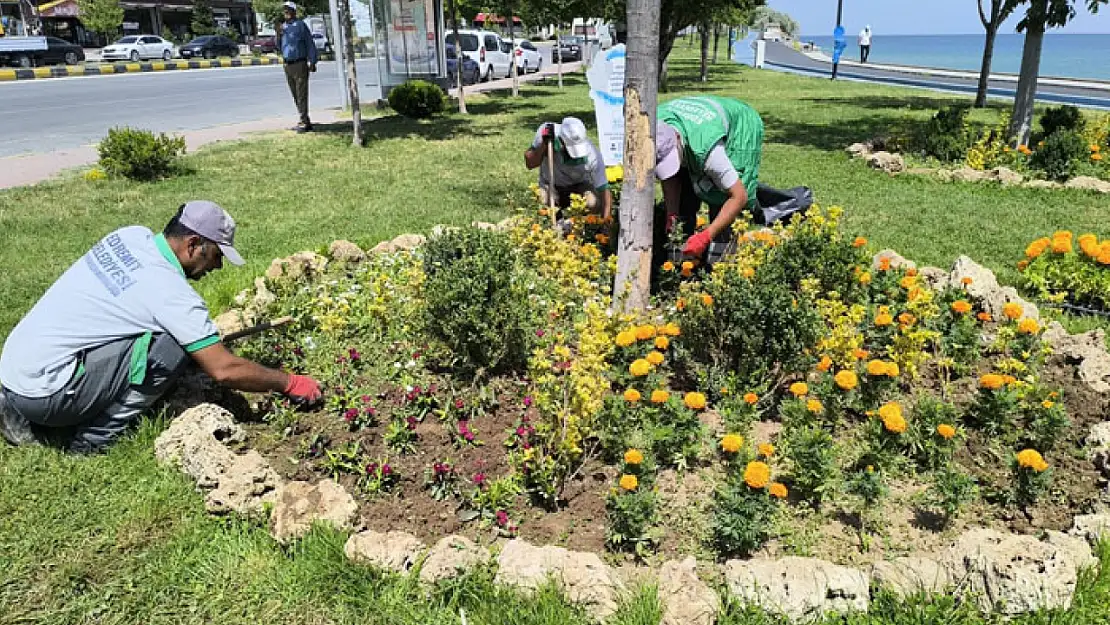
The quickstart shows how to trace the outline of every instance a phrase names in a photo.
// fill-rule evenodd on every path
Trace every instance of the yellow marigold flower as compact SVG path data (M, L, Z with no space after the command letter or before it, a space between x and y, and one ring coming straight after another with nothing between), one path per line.
M868 272L862 272L859 277L859 282L863 285L869 285L872 280L872 275Z
M1003 315L1011 320L1017 320L1023 315L1023 309L1021 305L1015 302L1007 302L1003 308Z
M667 390L657 389L652 392L651 397L651 402L656 404L660 404L664 403L668 401L670 397L670 393Z
M900 280L900 286L904 289L908 290L912 288L916 285L916 277L907 275Z
M892 325L893 321L893 317L888 313L881 313L876 316L874 320L874 324L879 327L884 327Z
M744 444L744 440L742 436L735 434L726 434L721 438L720 446L723 452L730 453L738 453Z
M966 314L972 310L971 304L964 300L959 300L954 302L951 307L954 312L961 315Z
M655 338L657 333L655 327L652 325L645 325L639 326L635 329L636 340L649 340Z
M662 269L663 271L670 272L675 270L675 266L673 262L669 261L663 262Z
M646 356L646 360L653 365L657 366L663 363L665 359L664 355L660 352L656 351L651 351Z
M1040 331L1040 327L1037 321L1034 319L1028 317L1021 320L1018 325L1018 329L1020 333L1028 335L1035 335Z
M702 393L694 392L690 392L685 395L684 400L685 405L691 409L696 410L701 410L705 408L707 404L706 398Z
M902 412L901 406L896 402L890 402L881 406L878 412L885 429L893 433L900 434L906 432L907 424Z
M946 440L951 440L955 436L956 432L955 428L951 425L947 424L939 424L936 430L937 434Z
M868 351L861 348L857 348L853 350L853 354L854 358L858 360L862 360L866 359L870 355Z
M742 271L742 277L751 279L755 274L755 269L751 267L745 267Z
M755 393L749 392L743 396L743 399L747 404L752 405L756 404L759 400L758 396Z
M1042 407L1046 409L1052 409L1055 405L1054 401L1048 400L1044 400L1042 403Z
M1060 238L1058 239L1053 239L1051 244L1053 252L1059 254L1063 254L1070 253L1073 249L1071 240Z
M676 307L678 311L684 311L686 307L686 302L685 298L679 297L676 302Z
M1036 472L1042 472L1049 467L1046 462L1038 451L1031 449L1025 449L1017 453L1017 460L1020 467L1030 469Z
M1101 151L1101 146L1098 144L1090 144L1089 148L1091 152L1096 152L1096 153Z
M677 337L681 335L680 327L674 322L670 322L664 326L664 330L663 333L671 337Z
M886 375L889 377L898 377L900 374L900 370L899 365L895 362L889 362L886 366Z
M636 449L628 449L624 455L624 463L630 465L638 465L642 463L644 459L642 452Z
M595 240L601 245L607 245L609 238L606 234L599 233L595 236Z
M977 316L978 320L985 323L993 321L993 319L990 313L986 312L980 312Z
M831 358L825 354L821 359L817 366L818 371L825 372L829 370L833 364Z
M703 305L707 307L711 307L715 301L711 295L703 293L700 298Z
M768 491L771 496L780 499L785 499L788 495L788 490L786 486L777 482L770 485Z
M1090 160L1098 162L1100 161L1104 158L1103 157L1101 153L1094 153L1090 156Z
M916 317L910 313L906 312L902 312L898 317L898 321L903 325L908 326L913 325L916 321Z
M861 236L857 236L852 243L853 247L859 248L865 246L867 243L867 239Z
M834 376L834 380L841 390L849 391L855 389L858 384L858 378L854 371L844 370L839 372Z
M634 331L624 331L617 334L615 341L618 346L623 347L627 347L633 345L636 341L636 336Z
M649 361L642 359L637 359L630 365L629 370L630 374L636 377L640 377L648 375L650 372L652 367Z
M708 223L708 219L703 216L698 216L696 220L696 228L699 229L704 228Z
M773 455L775 450L774 446L770 443L761 443L757 448L759 455L765 458L769 458Z
M887 375L887 364L881 360L872 360L867 363L866 368L868 375L875 376L883 376Z
M796 382L790 385L789 390L795 397L800 397L805 396L808 392L808 385L803 382Z
M754 461L748 463L744 473L744 479L746 484L753 489L760 489L764 488L770 483L771 471L769 466L765 463L758 461Z
M973 283L973 279L968 276L964 276L966 277L961 278L961 284L964 286L969 286Z
M657 336L654 342L655 348L661 350L666 350L669 346L669 339L665 336Z
M623 165L618 165L614 166L606 167L606 175L608 183L615 183L621 181L623 178Z
M641 394L635 389L629 389L624 390L623 397L628 403L638 403L641 399Z
M819 414L823 412L824 408L822 402L816 399L809 399L806 403L806 407L808 411L814 414Z
M619 479L619 486L626 491L634 491L638 486L638 481L637 476L626 474Z
M1051 244L1050 240L1046 238L1042 238L1031 242L1025 251L1025 255L1028 260L1034 260L1040 256Z
M685 261L681 264L681 268L683 272L691 272L694 268L694 263L691 261Z
M1005 380L1003 376L996 374L988 374L981 376L979 383L981 388L989 390L997 390L1002 388L1005 384Z

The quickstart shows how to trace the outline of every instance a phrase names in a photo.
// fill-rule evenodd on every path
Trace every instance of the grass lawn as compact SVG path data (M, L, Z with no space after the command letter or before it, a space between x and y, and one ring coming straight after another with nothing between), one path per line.
M417 584L348 563L342 553L344 536L318 530L292 548L277 547L258 521L210 518L185 477L156 465L151 449L162 424L153 420L105 456L87 459L64 457L54 451L0 447L0 624L15 623L458 623L463 608L471 624L584 623L586 617L549 589L528 600L493 586L487 571L425 593ZM346 237L366 247L403 232L426 231L434 224L498 220L526 198L533 176L524 170L521 155L539 122L574 114L592 123L592 107L581 77L570 77L563 92L551 85L524 85L519 100L500 96L470 100L472 114L419 123L390 117L368 121L369 148L351 149L343 125L309 135L284 134L208 148L186 159L193 173L159 183L86 182L78 176L0 193L0 262L5 305L0 315L2 337L64 269L108 231L133 222L159 229L181 203L194 198L213 199L228 208L240 223L239 247L249 261L247 268L223 270L199 285L215 309L224 306L276 257ZM746 99L762 113L768 134L761 179L778 187L810 185L820 202L845 205L851 226L874 243L926 263L944 266L965 252L1014 281L1013 266L1029 240L1058 228L1099 232L1107 197L1082 192L1008 189L978 184L946 184L920 177L887 177L849 159L844 146L924 118L953 98L916 91L718 66L709 85L694 82L694 62L682 56L672 62L672 95L705 90ZM850 623L983 623L975 613L948 600L899 602L884 600ZM1017 623L1097 623L1110 619L1110 549L1102 549L1103 575L1086 577L1072 611L1023 617ZM658 623L660 609L650 593L633 593L613 622L623 625ZM770 623L765 616L727 605L722 624ZM979 111L976 118L993 122L996 111Z

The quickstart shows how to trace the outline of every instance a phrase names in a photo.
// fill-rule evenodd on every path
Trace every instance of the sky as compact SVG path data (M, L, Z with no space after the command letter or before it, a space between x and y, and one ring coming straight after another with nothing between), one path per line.
M875 35L914 34L983 34L975 0L844 0L844 23L848 33L855 33L869 22ZM836 20L837 0L768 0L768 5L775 9L789 14L800 23L802 34L806 36L831 35ZM1062 29L1052 29L1049 33L1110 33L1110 6L1104 5L1099 14L1093 16L1085 8L1086 0L1076 0L1083 6L1074 20ZM1012 17L1003 26L1001 33L1013 33L1020 18Z

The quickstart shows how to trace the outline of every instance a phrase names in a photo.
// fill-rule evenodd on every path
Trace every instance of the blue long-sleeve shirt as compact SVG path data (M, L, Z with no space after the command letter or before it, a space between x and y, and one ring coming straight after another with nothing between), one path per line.
M311 32L307 25L300 19L295 19L291 22L286 22L283 27L281 43L282 56L287 63L306 60L311 64L317 64L317 49Z

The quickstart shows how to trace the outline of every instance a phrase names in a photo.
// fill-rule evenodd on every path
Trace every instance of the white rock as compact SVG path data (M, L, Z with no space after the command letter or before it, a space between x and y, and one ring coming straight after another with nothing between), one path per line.
M890 174L895 174L905 170L905 165L903 157L899 154L893 154L889 152L882 151L867 155L868 164L873 168L878 169Z
M230 309L219 315L213 320L220 335L223 336L236 332L245 328L246 324L243 317L243 311L239 309Z
M405 532L395 531L383 533L367 530L350 536L345 546L345 555L352 561L370 564L382 569L402 573L409 571L418 561L424 549L424 545L414 536Z
M916 263L903 257L895 251L890 249L885 249L875 254L872 260L872 270L878 270L884 258L889 260L889 265L891 269L909 269L916 268Z
M767 611L784 615L793 621L805 621L819 618L829 613L844 613L852 611L865 611L869 604L869 577L863 571L835 565L818 559L789 556L778 560L756 559L746 561L732 560L725 563L725 577L730 592L744 603L760 607Z
M1105 181L1097 178L1086 176L1078 176L1067 181L1064 185L1066 188L1095 191L1102 193L1110 193L1110 182Z
M846 148L846 151L855 158L865 158L871 154L871 147L870 143L854 143Z
M1063 357L1067 362L1076 366L1078 378L1096 392L1101 393L1110 392L1110 356L1105 349L1105 334L1101 328L1077 335L1070 335L1056 322L1051 322L1047 328L1043 336L1055 353Z
M887 588L896 594L903 597L910 596L918 593L937 594L945 593L953 583L947 568L934 559L914 556L915 557L899 557L889 561L881 561L872 565L870 573L876 584Z
M361 262L365 257L365 252L356 244L350 241L344 240L336 240L329 246L329 255L331 259L340 262Z
M1004 186L1020 185L1024 179L1022 175L1006 167L998 167L990 170L990 177L999 182Z
M422 565L420 571L420 579L427 583L434 583L441 580L457 577L488 562L492 558L489 550L462 536L452 535L443 538L432 547Z
M1036 306L1020 297L1014 288L1000 286L994 273L965 256L960 256L956 261L949 276L949 283L953 285L962 285L963 278L971 278L971 283L965 287L969 295L980 303L986 312L990 313L994 319L1003 319L1003 307L1010 301L1021 305L1023 310L1023 317L1040 320L1039 311Z
M287 482L280 490L273 512L272 534L276 540L283 543L301 537L309 531L314 522L319 521L331 524L341 530L348 530L352 528L357 518L358 504L342 485L332 480L325 480L314 484L303 481Z
M528 589L535 589L551 579L562 587L570 601L585 606L590 614L600 620L606 619L616 611L620 595L624 590L623 585L610 568L602 562L596 554L590 553L570 552L563 548L551 546L537 547L519 539L514 539L505 546L498 559L497 583Z
M1096 544L1106 538L1110 538L1110 514L1097 514L1079 515L1074 518L1071 533L1084 538L1092 545Z
M402 251L411 251L424 244L427 238L422 235L416 234L403 234L390 241L381 242L371 250L371 253L394 253Z
M716 592L702 581L697 574L696 561L692 556L682 561L669 561L663 564L658 575L658 594L665 607L661 625L714 625L721 605Z

